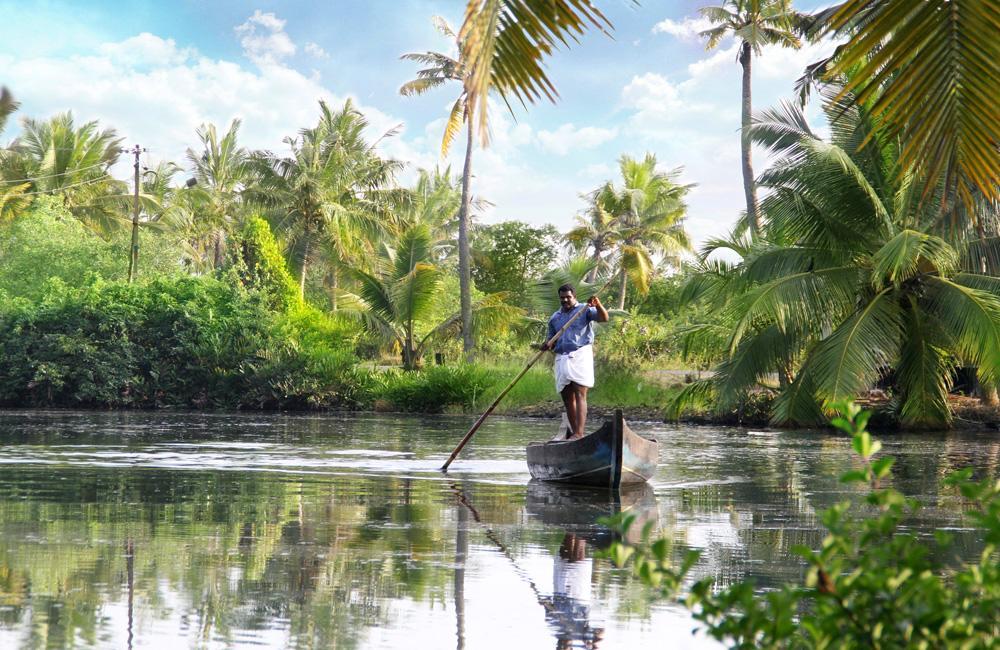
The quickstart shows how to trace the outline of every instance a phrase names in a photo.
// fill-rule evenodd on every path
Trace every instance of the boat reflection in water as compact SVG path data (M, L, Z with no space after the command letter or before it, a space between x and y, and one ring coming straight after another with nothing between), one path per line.
M636 519L628 533L628 541L637 541L644 527L651 522L654 529L658 518L655 494L648 482L614 489L597 489L532 481L527 488L526 507L527 515L540 519L543 523L562 528L565 535L553 560L553 594L542 597L546 620L556 633L556 650L574 647L599 648L605 629L591 622L593 570L595 559L587 556L587 544L596 549L606 549L616 537L611 530L596 520L624 512L635 515Z

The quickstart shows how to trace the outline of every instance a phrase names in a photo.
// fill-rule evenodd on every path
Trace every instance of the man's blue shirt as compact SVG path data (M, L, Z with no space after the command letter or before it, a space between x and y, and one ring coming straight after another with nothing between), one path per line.
M576 314L582 309L587 311L574 320L567 329L557 341L554 347L554 353L567 353L572 352L586 345L592 344L594 340L594 328L592 323L598 318L598 311L596 307L589 307L584 303L578 303L573 309L566 311L561 309L555 312L549 320L546 340L550 339Z

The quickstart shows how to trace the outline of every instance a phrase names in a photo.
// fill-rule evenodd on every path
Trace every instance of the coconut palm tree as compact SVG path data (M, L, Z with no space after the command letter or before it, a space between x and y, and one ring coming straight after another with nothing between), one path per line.
M234 119L220 139L215 124L202 124L196 132L201 144L200 152L187 148L186 156L193 168L196 185L191 194L194 211L196 231L193 238L193 244L196 249L203 250L207 260L213 268L219 268L224 264L227 233L239 226L244 209L241 196L249 169L249 152L238 145L238 135L241 124L240 119Z
M707 329L725 330L725 355L713 378L690 388L683 399L713 391L720 409L736 404L774 372L783 377L772 415L774 422L817 423L821 404L854 396L882 377L894 383L896 410L906 426L944 426L951 417L946 397L955 365L976 366L986 384L996 385L1000 371L1000 238L978 238L972 229L946 240L940 236L944 180L939 176L935 197L920 199L925 181L902 169L898 140L887 136L866 107L857 105L850 96L837 99L839 88L828 93L826 107L833 137L828 142L811 131L800 108L788 105L761 113L751 130L755 141L781 157L759 180L770 193L760 204L765 223L761 238L752 242L714 243L707 252L722 246L735 250L742 260L729 267L708 268L708 261L687 288L713 305L720 319Z
M320 102L320 119L315 127L302 129L297 137L284 139L292 152L285 158L265 151L254 158L254 181L246 192L247 200L270 210L278 227L298 261L300 297L304 299L308 271L317 253L325 249L341 263L361 254L360 248L386 234L393 218L390 208L400 193L389 188L399 166L398 162L379 158L373 146L363 138L368 122L349 99L340 111L332 111L324 102Z
M17 217L31 203L31 195L26 193L30 190L30 184L26 179L20 165L11 165L15 155L9 150L4 148L0 150L0 225L7 223ZM0 133L1 135L10 116L18 109L19 105L6 87L0 87Z
M694 185L682 185L677 182L683 170L679 167L667 172L658 172L656 156L648 153L642 161L624 155L620 160L620 169L624 184L618 199L619 211L616 220L616 250L620 276L618 309L624 309L628 279L645 296L655 269L654 256L664 256L678 263L680 254L690 249L690 242L683 225L687 207L683 199Z
M400 224L402 228L418 224L428 224L442 262L452 251L457 250L458 218L461 208L461 185L456 183L450 172L450 167L431 170L419 169L416 183L409 191L408 206L400 206L399 212Z
M591 268L586 278L588 282L594 282L599 273L609 268L605 254L612 249L617 239L617 216L623 212L620 202L620 197L611 181L607 181L600 187L585 196L588 206L584 213L576 217L576 225L565 235L565 239L580 253L585 253L588 249L592 249L591 260Z
M700 34L707 38L706 49L713 49L725 38L730 35L739 41L738 60L742 67L741 122L741 158L747 222L752 232L757 232L761 227L752 162L750 132L752 109L752 56L761 54L763 46L774 44L796 48L802 44L792 30L796 14L792 11L790 0L724 0L721 5L705 7L700 10L701 14L715 25Z
M474 127L467 102L467 93L464 85L467 69L460 59L441 53L428 51L423 53L410 53L402 55L403 59L416 61L426 67L418 71L416 78L402 85L399 92L405 96L418 95L452 81L462 84L462 89L453 105L446 123L441 148L442 156L446 155L454 139L464 123L467 131L466 149L463 166L461 200L458 215L458 244L460 295L462 322L463 349L470 360L475 346L472 329L471 294L471 254L469 236L471 217L471 206L472 152L475 144ZM447 22L436 16L433 23L441 34L457 43L457 35Z
M6 125L6 122L10 115L16 111L19 105L14 99L8 88L4 87L0 87L0 133L2 133Z
M454 335L456 329L461 326L461 314L454 314L439 323L428 322L441 290L442 271L433 263L433 239L428 224L416 224L406 228L390 246L382 246L372 272L353 267L352 272L360 287L357 295L351 296L368 329L399 349L404 369L411 370L420 367L425 350L433 341ZM521 314L521 310L504 303L502 294L491 294L474 303L474 325L482 332L486 333L510 326Z
M446 152L463 124L467 131L467 144L463 169L462 207L459 219L459 268L464 351L470 360L474 349L471 322L471 280L469 239L471 192L471 159L477 127L480 140L485 146L489 139L488 97L492 94L498 94L509 107L515 99L524 106L544 97L554 102L558 95L543 66L544 61L559 44L567 45L569 39L575 40L589 28L611 30L611 24L590 0L468 0L463 25L457 34L443 20L434 19L439 31L457 43L458 57L432 52L406 54L402 57L428 66L417 73L417 78L400 87L403 95L420 94L450 81L461 82L462 90L452 107L445 129L441 151Z
M17 176L29 184L22 196L41 194L58 194L66 208L87 227L104 236L126 225L132 197L126 184L112 178L107 169L119 159L121 140L113 129L100 129L96 120L77 127L70 111L45 120L23 118L21 133L9 148L5 165L7 177Z

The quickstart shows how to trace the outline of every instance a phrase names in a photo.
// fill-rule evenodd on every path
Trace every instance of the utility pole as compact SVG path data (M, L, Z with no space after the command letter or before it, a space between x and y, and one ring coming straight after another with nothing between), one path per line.
M139 160L140 154L148 150L136 144L130 149L127 148L119 150L123 153L133 154L134 158L134 200L132 224L129 268L128 275L128 282L132 283L137 272L139 248L139 215L140 165Z

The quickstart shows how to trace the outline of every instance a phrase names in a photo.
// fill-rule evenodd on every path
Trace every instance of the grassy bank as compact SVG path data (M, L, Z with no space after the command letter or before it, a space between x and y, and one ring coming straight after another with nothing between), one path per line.
M619 407L627 409L637 409L647 412L660 409L679 392L677 386L669 386L649 377L641 371L627 372L606 370L599 367L595 373L595 386L589 393L589 404L600 409L609 409ZM561 409L561 400L556 392L551 367L539 366L531 369L508 394L497 408L498 412L512 415L523 414L542 414L547 411ZM489 366L496 379L491 392L480 401L484 408L516 375L524 366L508 364Z

